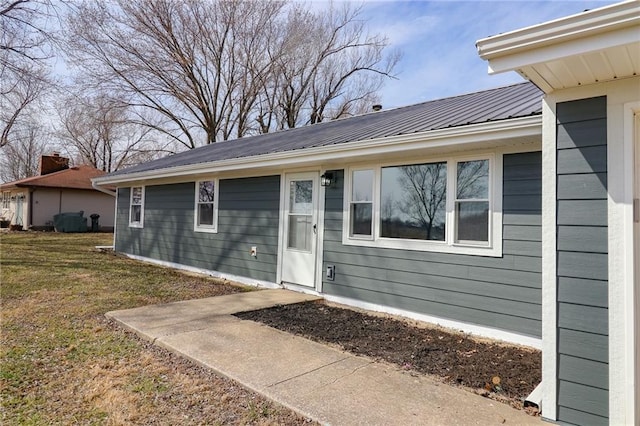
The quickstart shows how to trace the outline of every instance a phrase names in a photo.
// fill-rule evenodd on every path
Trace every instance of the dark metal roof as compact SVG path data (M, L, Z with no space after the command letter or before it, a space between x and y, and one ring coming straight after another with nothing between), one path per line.
M212 144L114 172L107 176L122 175L196 164L277 153L389 137L502 120L524 117L541 114L541 100L543 93L533 84L526 82L508 86L425 102L409 106L369 113L358 116L330 121L302 127Z

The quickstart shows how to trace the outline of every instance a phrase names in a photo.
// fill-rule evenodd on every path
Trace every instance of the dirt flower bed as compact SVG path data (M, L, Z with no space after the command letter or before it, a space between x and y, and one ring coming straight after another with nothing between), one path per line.
M347 351L392 363L405 370L437 376L447 383L468 388L482 395L508 403L517 408L523 408L523 401L541 380L541 355L540 351L493 341L473 338L468 335L434 327L419 326L406 321L327 305L321 301L281 306L236 314L241 319L257 321L278 329L320 342L334 344Z

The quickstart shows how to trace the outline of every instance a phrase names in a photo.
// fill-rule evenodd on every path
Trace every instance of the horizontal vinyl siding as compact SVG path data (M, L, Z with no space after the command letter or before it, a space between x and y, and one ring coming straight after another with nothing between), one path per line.
M607 171L606 98L602 97L557 104L557 251L558 353L558 420L563 423L596 425L608 423L608 308Z
M342 235L344 176L342 171L337 171L337 183L326 191L323 266L335 265L335 281L323 280L323 292L330 294L434 316L491 327L537 337L541 334L541 153L535 153L504 155L503 216L503 254L501 258L342 245Z
M194 232L195 183L185 183L169 185L147 186L145 192L144 228L128 228L129 188L118 189L118 227L116 235L116 250L121 252L262 280L275 282L278 244L279 202L280 176L224 180L219 181L218 233ZM257 246L258 256L254 258L249 255L251 246Z

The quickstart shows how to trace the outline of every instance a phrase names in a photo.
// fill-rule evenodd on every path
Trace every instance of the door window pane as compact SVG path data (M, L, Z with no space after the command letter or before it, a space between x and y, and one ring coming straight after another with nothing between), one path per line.
M446 191L447 171L446 162L439 162L406 166L384 167L381 172L380 237L445 241L446 201Z
M303 214L312 214L313 184L313 180L302 180L300 181L292 181L290 184L290 202L289 207L290 213Z
M289 215L288 244L288 248L309 252L311 252L312 224L312 217L309 215Z

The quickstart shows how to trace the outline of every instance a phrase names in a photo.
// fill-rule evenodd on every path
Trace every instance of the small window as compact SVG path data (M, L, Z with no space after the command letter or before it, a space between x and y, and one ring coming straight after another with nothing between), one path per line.
M489 242L489 160L461 161L457 163L455 210L456 234L455 243L481 243L485 244Z
M354 170L352 176L352 186L350 208L350 236L370 238L373 234L373 196L374 174L374 170Z
M3 192L2 197L2 208L3 210L7 210L10 209L10 192Z
M144 186L139 186L131 188L130 203L130 220L129 225L132 227L143 227L144 211Z
M217 202L218 186L216 180L196 181L196 191L194 227L194 231L211 232L216 232L217 226Z

